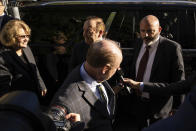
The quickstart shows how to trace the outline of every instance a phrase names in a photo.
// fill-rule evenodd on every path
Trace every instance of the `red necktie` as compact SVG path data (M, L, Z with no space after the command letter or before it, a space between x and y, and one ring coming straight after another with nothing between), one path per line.
M144 72L145 72L148 60L149 56L149 50L150 46L146 46L146 50L140 61L140 62L137 75L136 80L139 81L143 81Z

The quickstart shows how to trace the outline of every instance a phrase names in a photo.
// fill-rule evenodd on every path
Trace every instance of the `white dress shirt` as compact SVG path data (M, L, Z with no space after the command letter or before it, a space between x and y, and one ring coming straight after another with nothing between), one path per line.
M149 51L149 56L146 68L144 74L143 81L141 82L149 82L151 74L153 64L157 49L159 42L159 37L153 41L151 41L148 45L150 46ZM143 42L142 46L139 53L138 58L136 62L136 77L138 72L140 62L143 55L144 55L146 48L146 44ZM143 92L142 95L143 97L148 98L149 98L149 93Z

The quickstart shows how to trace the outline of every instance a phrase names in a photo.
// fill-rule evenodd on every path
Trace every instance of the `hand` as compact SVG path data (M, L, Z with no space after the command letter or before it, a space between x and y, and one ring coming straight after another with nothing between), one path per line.
M41 95L44 96L46 95L47 91L47 89L43 89L45 90L42 90Z
M81 121L80 116L80 114L74 113L70 113L66 115L65 118L72 122L72 123L76 122Z
M129 78L124 78L124 82L130 85L131 87L131 88L135 89L139 89L140 87L140 82L135 81Z
M169 112L169 116L173 116L177 111L177 109L173 109Z
M128 78L124 78L124 82L130 85L131 87L131 88L135 89L137 95L140 96L142 95L142 93L140 89L140 86L141 82L138 82Z
M117 85L113 87L113 92L114 90L115 94L119 94L117 93L122 90L124 87L125 86L118 84L120 85Z

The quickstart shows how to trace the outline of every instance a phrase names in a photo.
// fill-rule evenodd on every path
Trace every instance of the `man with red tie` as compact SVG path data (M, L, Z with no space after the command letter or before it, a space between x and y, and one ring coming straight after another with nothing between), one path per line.
M129 77L137 81L141 82L140 86L143 87L146 83L151 82L166 83L170 83L185 79L184 78L184 66L181 47L178 43L163 37L160 34L162 29L160 25L159 21L157 17L152 15L148 15L143 18L140 23L140 35L141 39L135 45L135 51L132 65ZM128 119L136 124L136 128L139 130L160 119L168 117L169 113L172 108L173 98L171 95L161 96L155 94L151 94L146 92L139 93L133 91L133 93L125 97L120 101L124 100L118 105L123 108L119 111L123 112Z

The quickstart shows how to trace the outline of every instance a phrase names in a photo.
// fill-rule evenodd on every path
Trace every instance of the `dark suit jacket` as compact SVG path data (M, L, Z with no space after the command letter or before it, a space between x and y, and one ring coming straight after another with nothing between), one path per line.
M173 41L166 38L160 36L160 39L158 40L159 44L157 48L157 49L152 67L151 75L150 78L150 82L169 83L179 81L184 79L184 67L182 54L181 47L179 44ZM149 107L149 114L153 115L153 114L157 113L157 114L161 115L160 117L164 117L168 114L171 109L173 98L168 95L164 96L160 96L156 94L150 94L150 101L148 105ZM143 42L142 40L136 44L135 52L133 60L133 65L131 69L131 78L135 79L135 71L136 63L139 52ZM163 116L158 112L163 112L166 114ZM137 105L137 101L134 101L134 99L133 99L133 103Z
M46 89L45 85L40 75L37 67L35 61L34 57L29 47L28 47L24 49L23 48L24 55L25 55L28 62L28 65L23 62L19 56L17 56L16 52L10 49L2 49L0 53L0 96L10 91L15 90L30 90L36 92L36 94L41 94L41 91L45 89Z
M68 68L69 56L65 54L58 54L50 53L52 54L48 54L46 57L46 65L45 65L47 70L49 73L49 74L54 82L56 82L57 79L61 84L64 81L68 73Z
M179 95L188 93L191 89L191 86L195 84L196 84L196 74L195 72L185 80L180 81L169 84L167 83L157 83L145 82L144 85L143 92L150 92L148 93L155 94L160 96L175 95Z
M77 44L76 44L73 49L69 65L69 72L70 72L78 65L82 63L86 60L86 56L89 46L89 45L84 42L81 43Z
M3 26L9 21L14 19L14 18L7 15L4 15L4 16L0 18L1 19L2 19L1 25L0 26L0 30L2 30Z
M60 88L53 99L51 103L51 105L59 105L63 106L67 108L69 112L72 112L77 113L81 115L81 119L85 124L85 130L92 131L112 131L112 119L114 114L115 104L115 96L113 91L107 82L103 82L103 84L106 88L107 93L109 98L109 104L111 108L111 114L108 113L107 108L95 95L87 85L87 83L81 78L80 71L80 66L77 66L68 76L64 83Z
M15 18L9 16L5 14L6 15L0 16L0 31L1 31L4 25L9 21L15 19ZM2 45L0 41L0 48L2 48Z
M196 86L194 86L191 91L187 96L187 97L184 102L180 107L178 111L174 114L175 115L166 119L161 120L153 124L149 127L144 129L143 131L195 131L196 129L196 123L195 125L196 117Z

